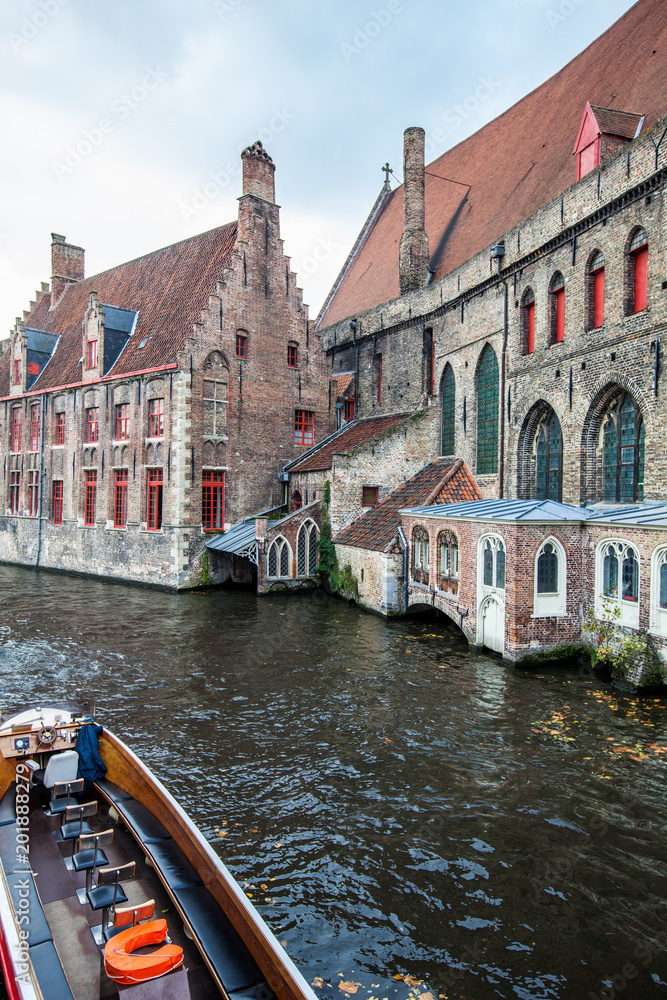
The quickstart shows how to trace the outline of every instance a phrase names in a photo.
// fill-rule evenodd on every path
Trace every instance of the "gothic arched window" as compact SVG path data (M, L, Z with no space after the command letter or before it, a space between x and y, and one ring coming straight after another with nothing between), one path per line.
M270 546L267 559L267 576L270 578L288 577L290 564L290 547L287 541L283 537L279 537Z
M492 474L498 472L498 435L499 403L499 372L496 354L490 346L486 345L482 353L477 376L477 457L476 470L478 474Z
M566 608L566 558L565 551L560 543L554 538L549 538L542 545L538 552L535 565L535 583L534 614L539 617L561 615L565 614Z
M438 538L438 586L444 590L452 590L456 592L459 573L459 550L457 536L451 531L442 531Z
M301 527L297 539L297 576L313 576L317 572L318 556L318 529L314 522L310 521L306 521Z
M562 436L559 420L553 410L539 427L535 441L536 473L536 498L540 500L550 499L560 501L562 496Z
M602 447L602 475L603 499L607 501L626 502L642 501L644 490L644 454L645 434L643 421L640 410L630 395L624 392L609 408L603 420Z
M480 540L481 550L481 581L483 587L501 590L505 590L505 577L506 561L504 543L498 536L490 536Z
M415 527L413 534L413 578L416 582L428 584L429 580L430 551L428 531L422 527Z
M445 368L441 382L440 396L441 412L441 455L451 456L455 455L455 378L452 366L448 363Z
M619 624L638 628L639 620L639 560L637 551L632 545L624 541L604 541L598 548L596 571L596 615L603 618L618 619Z

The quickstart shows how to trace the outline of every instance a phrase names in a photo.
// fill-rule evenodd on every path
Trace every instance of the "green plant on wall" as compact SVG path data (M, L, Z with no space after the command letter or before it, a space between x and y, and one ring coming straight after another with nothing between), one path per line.
M654 686L664 682L664 674L663 667L650 636L645 630L628 632L619 626L620 610L616 603L603 598L603 618L597 618L591 609L584 618L584 627L593 640L591 648L591 661L593 666L605 663L609 665L613 681L634 683L637 677L641 686Z
M332 538L331 523L329 517L329 507L331 495L330 483L327 479L324 488L322 510L322 528L319 541L319 552L318 573L322 574L328 581L331 592L349 597L358 595L358 582L352 572L350 565L346 565L341 569L339 565L335 548Z
M205 550L202 556L201 565L201 578L202 586L206 587L211 584L211 579L208 552Z

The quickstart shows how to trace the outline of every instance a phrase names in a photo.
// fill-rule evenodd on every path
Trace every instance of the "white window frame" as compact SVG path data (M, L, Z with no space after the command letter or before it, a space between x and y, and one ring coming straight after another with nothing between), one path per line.
M595 616L602 620L616 621L619 625L635 629L639 629L639 611L641 600L641 562L638 550L634 544L623 538L604 538L596 547L595 578ZM624 600L621 596L623 561L628 550L632 550L638 565L638 586L636 602ZM604 559L609 545L617 546L621 550L616 553L619 562L618 593L616 597L604 595ZM620 617L617 618L613 611L617 607L620 611Z
M667 608L663 609L660 606L660 567L667 562L667 545L663 544L654 550L651 557L651 597L650 620L650 631L667 638Z
M309 571L311 556L311 552L312 528L315 532L315 545L317 550L319 543L319 530L316 523L309 517L302 524L297 534L296 545L296 576L300 578L307 578L313 575ZM305 574L299 574L299 551L300 541L302 533L305 535L305 562L306 570Z
M553 536L549 536L540 546L536 554L534 564L534 605L533 618L546 617L561 617L566 614L567 560L565 550L560 541ZM558 561L558 580L556 593L544 594L538 593L538 561L548 543L556 550Z
M266 557L267 579L277 580L278 579L287 579L292 576L293 558L291 547L285 537L281 535L271 541ZM270 576L270 556L271 550L275 545L277 552L277 576ZM288 558L288 572L286 576L280 573L281 563L282 546L287 546Z
M479 539L478 546L477 571L478 585L478 592L481 596L479 602L480 606L486 596L493 594L502 594L503 602L507 583L507 546L505 541L500 535L494 534L485 534ZM493 579L494 583L491 586L484 584L484 561L483 557L485 548L487 542L491 542L493 554ZM497 555L501 544L505 555L505 586L499 589L495 584L497 577Z

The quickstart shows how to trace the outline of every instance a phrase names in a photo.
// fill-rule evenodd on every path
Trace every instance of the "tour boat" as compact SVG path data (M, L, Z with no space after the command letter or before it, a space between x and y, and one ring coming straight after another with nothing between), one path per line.
M168 997L172 1000L207 1000L220 996L233 1000L315 1000L315 994L200 831L152 772L114 735L94 722L92 704L83 702L23 707L0 720L0 957L8 1000L94 1000L128 994L127 1000ZM92 746L103 760L107 772L88 785L85 780Z

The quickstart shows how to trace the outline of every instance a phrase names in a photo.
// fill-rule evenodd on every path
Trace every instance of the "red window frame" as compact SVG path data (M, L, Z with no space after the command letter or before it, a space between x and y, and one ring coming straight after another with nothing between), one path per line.
M55 445L64 445L65 441L65 415L64 410L55 414Z
M366 486L362 486L362 507L371 507L377 505L378 501L378 487Z
M114 527L126 527L127 523L127 502L128 480L129 476L127 468L114 471Z
M300 445L312 445L314 442L314 415L313 411L300 410L295 410L295 444Z
M96 517L97 483L97 470L86 470L85 475L85 500L84 523L87 526L94 526Z
M225 474L223 470L202 470L202 526L204 530L213 530L220 531L224 530L224 496Z
M63 509L63 480L54 480L52 486L52 509L53 525L62 525Z
M21 410L20 406L17 406L12 409L11 436L11 452L19 452L21 449Z
M633 313L637 313L645 310L647 306L648 253L648 245L646 244L633 252L634 266L633 293Z
M86 443L94 443L98 442L99 429L98 422L98 407L91 407L86 410Z
M28 495L28 508L29 516L34 517L38 517L39 497L39 470L32 469L28 471L28 483L27 487Z
M149 432L148 436L152 438L164 436L164 398L150 400L149 405Z
M297 367L298 361L298 351L296 345L288 345L287 354L287 362L288 366L293 367Z
M556 343L563 342L564 339L565 325L564 321L565 317L565 289L562 287L554 291L555 301L556 324L555 337Z
M163 484L163 471L160 467L159 469L149 469L147 477L147 530L156 531L162 529Z
M88 340L88 346L87 367L89 370L97 367L97 348L98 340Z
M14 362L14 385L21 385L21 360L17 358Z
M605 287L604 272L604 265L602 267L591 272L593 279L593 291L594 305L593 310L594 316L593 320L595 329L601 328L604 324L604 291Z
M354 400L348 399L344 399L344 419L347 421L352 421L354 418Z
M115 440L129 440L129 403L116 404L115 411Z
M527 354L533 353L535 348L535 302L531 301L524 306L526 312L527 344Z
M242 334L236 334L236 357L243 359L247 359L247 336Z
M36 403L31 404L30 417L30 451L34 452L39 450L40 422L40 404Z
M10 509L12 515L19 515L20 497L20 481L21 475L19 470L10 471Z

